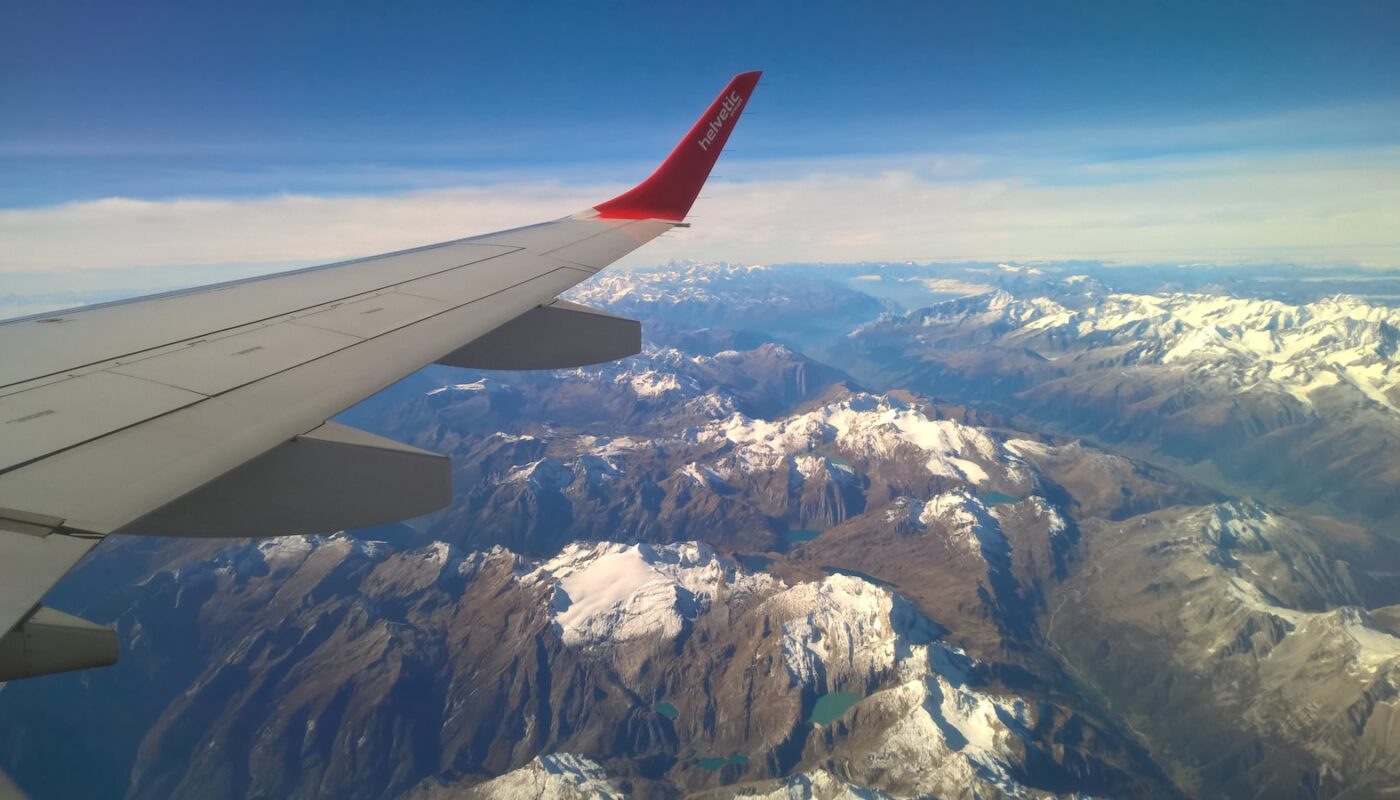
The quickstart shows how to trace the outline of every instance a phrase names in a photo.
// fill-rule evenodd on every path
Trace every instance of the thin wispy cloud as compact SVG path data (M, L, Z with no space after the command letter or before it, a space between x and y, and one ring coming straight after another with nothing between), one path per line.
M1245 158L1196 156L1049 166L1022 160L1023 175L999 168L995 158L926 156L908 159L909 170L896 158L753 165L757 180L713 182L694 211L694 228L667 236L622 262L629 266L685 257L757 262L976 259L1046 260L1089 257L1126 262L1167 260L1400 266L1400 150L1298 152ZM110 199L37 208L0 210L0 272L10 275L191 265L265 265L269 268L348 258L526 224L582 210L624 188L617 183L514 182L365 196L278 195L240 199L195 198L162 200Z

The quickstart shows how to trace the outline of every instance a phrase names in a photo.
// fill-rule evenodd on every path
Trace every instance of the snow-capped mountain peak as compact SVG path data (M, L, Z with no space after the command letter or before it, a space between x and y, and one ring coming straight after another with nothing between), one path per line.
M526 765L477 786L474 796L499 800L622 800L628 795L611 780L601 765L591 759L567 753L556 753L538 756Z
M548 581L554 586L553 619L567 645L584 647L612 645L647 636L676 637L685 623L708 609L717 598L727 593L750 593L769 589L775 582L769 575L744 572L705 545L696 543L664 545L602 543L573 543L532 573L532 580Z
M990 480L990 468L1019 483L1031 479L1022 462L983 430L954 421L928 418L922 406L883 395L858 394L808 412L773 421L753 419L737 414L708 426L697 433L699 441L732 443L735 462L741 470L774 470L790 456L808 454L825 445L858 458L887 459L901 449L923 454L925 468L932 474L984 485Z

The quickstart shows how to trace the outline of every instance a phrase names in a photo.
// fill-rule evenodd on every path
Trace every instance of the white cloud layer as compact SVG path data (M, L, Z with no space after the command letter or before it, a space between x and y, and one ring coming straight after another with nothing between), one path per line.
M978 171L926 169L935 156L911 158L911 170L888 158L874 171L870 162L756 165L762 179L742 183L719 181L708 187L693 214L693 229L669 234L622 262L633 266L683 258L762 262L973 259L1026 260L1093 258L1123 262L1275 262L1400 267L1400 149L1384 148L1361 152L1171 159L1089 164L1003 177L977 177ZM274 196L250 199L99 200L43 208L0 210L0 277L9 292L99 270L188 266L188 283L201 283L199 265L220 265L208 279L349 258L526 224L572 213L621 190L619 185L571 186L542 183L509 183L378 196Z

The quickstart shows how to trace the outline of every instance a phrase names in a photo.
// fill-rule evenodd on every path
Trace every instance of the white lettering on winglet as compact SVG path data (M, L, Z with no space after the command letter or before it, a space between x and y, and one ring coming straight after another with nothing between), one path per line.
M737 115L739 109L745 99L734 90L724 100L720 110L714 119L710 121L704 134L698 141L700 148L707 151L724 127L728 119Z

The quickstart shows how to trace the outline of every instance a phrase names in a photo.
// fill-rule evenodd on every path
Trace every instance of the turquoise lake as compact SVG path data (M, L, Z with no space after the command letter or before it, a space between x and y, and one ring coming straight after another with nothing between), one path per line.
M852 706L862 698L851 693L837 692L819 697L808 720L816 725L827 725L839 717Z
M1007 504L1013 504L1019 502L1020 498L996 491L989 491L981 495L981 499L988 505Z

